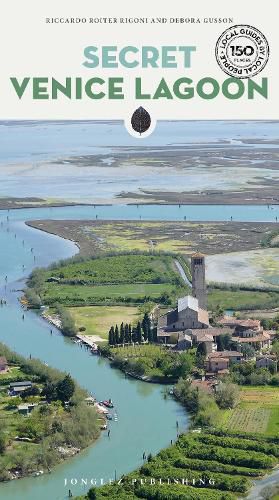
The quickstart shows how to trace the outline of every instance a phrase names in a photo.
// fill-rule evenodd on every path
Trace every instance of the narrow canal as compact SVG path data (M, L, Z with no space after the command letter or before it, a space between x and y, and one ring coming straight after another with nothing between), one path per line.
M111 433L109 439L106 433L92 446L80 454L54 469L51 474L35 478L29 478L0 484L0 498L7 500L33 500L65 499L68 493L69 486L65 486L65 479L78 483L70 486L74 495L88 491L90 479L107 480L132 470L141 464L143 451L155 453L176 438L176 420L181 430L187 428L188 419L180 405L171 399L164 399L161 386L124 378L122 373L111 368L107 360L92 356L85 350L63 337L56 330L51 336L49 325L34 312L28 311L23 322L22 312L17 299L19 294L14 291L23 287L24 279L35 266L47 265L53 261L71 256L77 252L77 247L72 243L59 238L27 227L22 221L26 215L21 210L8 212L0 212L0 281L2 285L0 296L7 299L8 305L0 308L0 340L19 353L38 358L52 366L70 373L80 384L91 392L99 399L112 398L115 403L116 418L110 424ZM37 218L41 215L37 210L28 211L28 217ZM57 218L57 213L52 209L52 216ZM88 481L88 487L83 483Z

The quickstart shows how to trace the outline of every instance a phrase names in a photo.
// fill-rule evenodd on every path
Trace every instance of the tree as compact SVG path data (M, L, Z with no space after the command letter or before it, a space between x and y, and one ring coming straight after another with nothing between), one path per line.
M279 342L278 340L274 342L273 341L272 348L271 352L276 355L279 360Z
M240 349L241 347L241 352L242 352L245 359L253 358L255 355L255 349L253 347L248 344L241 344Z
M129 343L129 326L126 322L124 329L124 341L125 343Z
M38 396L40 394L40 390L37 386L33 386L33 387L28 388L23 391L21 395L22 398L25 399L31 396Z
M60 305L56 305L56 308L61 320L61 329L62 333L66 336L72 337L76 335L77 332L75 323L72 317L69 312L65 308Z
M0 454L3 454L5 452L6 446L6 441L5 436L1 431L0 436Z
M92 487L91 487L88 492L86 496L87 499L92 500L96 500L97 498L97 493L96 488Z
M200 354L198 355L206 356L207 353L206 346L205 342L201 342L198 344L197 351L197 355Z
M30 307L36 309L40 309L42 302L39 295L32 289L31 288L27 288L24 293Z
M123 321L120 326L119 342L119 343L123 344L124 340L124 326Z
M229 350L231 347L231 335L227 333L225 334L218 335L216 340L217 346L217 350L220 351Z
M144 317L142 323L143 336L145 341L149 340L151 335L150 336L151 330L151 322L149 316L147 312L145 312Z
M218 386L215 398L217 403L219 407L225 409L229 408L233 408L238 404L239 400L239 389L237 385L230 383L222 383Z
M204 368L205 360L207 352L206 349L206 344L203 342L202 342L198 344L198 345L196 353L196 366L201 369Z
M59 399L64 402L69 401L73 395L74 393L75 388L75 384L72 378L69 374L67 374L64 379L61 380L57 385L57 393L58 399Z
M169 293L167 292L163 292L159 299L162 304L166 304L166 305L171 303L171 298Z
M142 331L141 324L139 321L136 328L136 340L138 343L142 343Z
M49 401L57 400L58 398L57 392L57 388L56 384L52 383L53 382L48 382L44 387L42 391L42 395L45 396L46 400Z
M115 333L114 328L112 325L109 331L108 339L109 345L115 345Z
M129 329L129 343L132 343L132 329L131 324L128 325Z
M156 343L158 341L157 332L157 327L156 327L152 329L151 332L152 337L152 341Z
M117 324L115 327L115 343L116 345L120 343L119 338L119 329Z

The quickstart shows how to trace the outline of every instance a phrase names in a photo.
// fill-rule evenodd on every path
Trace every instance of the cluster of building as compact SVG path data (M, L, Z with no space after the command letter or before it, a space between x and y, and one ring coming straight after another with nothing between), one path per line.
M228 373L230 363L241 362L245 356L240 352L243 345L247 344L254 348L257 354L256 361L257 367L268 367L275 362L274 356L268 354L262 355L263 349L268 350L276 333L275 331L267 331L262 328L260 321L251 319L243 320L230 316L225 316L218 321L218 327L212 327L209 322L205 276L205 258L203 254L197 253L191 257L192 285L192 294L178 299L176 308L171 310L159 317L158 321L157 332L158 341L165 344L175 344L174 350L185 350L194 345L204 344L204 350L206 354L205 369L208 374L223 374ZM217 351L217 337L226 334L230 335L234 345L236 346L235 350Z

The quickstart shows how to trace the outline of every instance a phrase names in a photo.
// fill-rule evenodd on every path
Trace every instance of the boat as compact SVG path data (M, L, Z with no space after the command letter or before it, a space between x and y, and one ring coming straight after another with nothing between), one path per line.
M105 406L109 408L113 408L114 406L111 399L107 400L100 402Z
M112 415L108 413L109 414L106 414L107 421L108 420L112 420L113 419Z

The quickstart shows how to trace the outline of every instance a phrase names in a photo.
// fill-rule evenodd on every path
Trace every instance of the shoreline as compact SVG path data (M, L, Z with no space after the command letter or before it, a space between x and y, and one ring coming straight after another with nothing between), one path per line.
M128 206L177 206L181 207L205 205L216 206L222 205L235 206L262 206L266 205L275 206L279 205L279 197L274 197L270 194L264 198L263 196L259 197L253 195L258 194L258 190L244 191L243 192L225 191L216 192L210 191L199 192L195 191L183 192L151 191L145 190L140 193L129 192L118 194L114 197L103 202L97 201L87 201L83 202L79 200L68 201L61 199L50 201L46 199L29 197L19 198L10 197L4 198L0 198L0 211L45 208L88 207L107 207L121 204ZM249 195L249 199L244 197Z
M127 250L151 250L148 242L153 241L152 248L159 251L170 251L184 254L186 257L200 249L201 242L200 233L203 232L203 250L206 255L212 255L263 249L262 242L266 233L272 233L276 228L275 222L261 222L211 221L134 220L92 219L68 219L67 223L61 219L51 219L33 220L24 221L27 226L72 242L76 245L81 255L87 257L112 251L120 251L124 243L128 242ZM113 239L114 234L117 238Z

